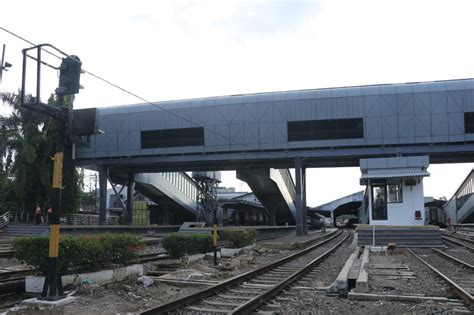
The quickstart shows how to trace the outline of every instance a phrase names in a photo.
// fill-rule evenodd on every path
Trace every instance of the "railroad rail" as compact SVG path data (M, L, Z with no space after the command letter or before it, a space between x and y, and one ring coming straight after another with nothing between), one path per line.
M143 311L139 314L160 314L177 311L181 314L191 313L191 314L214 313L239 314L247 313L257 308L309 272L347 240L351 233L350 231L339 231L333 235L305 249L262 267L224 281L203 290L176 300Z
M444 252L434 248L432 248L432 252L433 251L439 255L459 265L468 269L474 270L474 265L473 265L458 258L448 254ZM474 279L473 280L474 282Z
M474 241L472 240L460 237L458 237L450 235L441 235L442 239L451 243L453 243L468 249L468 250L473 251L474 251Z
M408 248L409 252L424 264L427 266L447 283L451 287L455 294L467 303L470 307L474 307L474 270L467 268L460 268L452 263L443 256L431 249L418 249Z

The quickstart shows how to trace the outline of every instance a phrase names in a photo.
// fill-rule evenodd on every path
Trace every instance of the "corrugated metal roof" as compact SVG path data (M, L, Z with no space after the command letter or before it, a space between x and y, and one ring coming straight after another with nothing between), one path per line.
M367 174L362 174L361 179L372 179L393 178L400 178L419 177L423 177L430 176L430 172L420 170L420 171L415 170L399 171L395 172L388 170L384 172L371 173Z

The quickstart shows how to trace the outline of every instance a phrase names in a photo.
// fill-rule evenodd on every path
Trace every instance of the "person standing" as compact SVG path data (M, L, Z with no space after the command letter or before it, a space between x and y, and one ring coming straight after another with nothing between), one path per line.
M40 206L38 204L35 211L35 224L41 224L42 222L42 211Z
M51 224L52 207L49 207L47 211L48 215L48 223Z

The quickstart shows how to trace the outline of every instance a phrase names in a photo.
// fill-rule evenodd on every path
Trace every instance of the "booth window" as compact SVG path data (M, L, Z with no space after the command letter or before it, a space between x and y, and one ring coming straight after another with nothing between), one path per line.
M381 186L372 186L372 220L386 220L388 219L387 214L387 187L388 186L385 185Z
M400 184L389 184L388 186L387 184L388 194L388 198L387 202L390 203L401 203L403 202L402 189L402 185Z

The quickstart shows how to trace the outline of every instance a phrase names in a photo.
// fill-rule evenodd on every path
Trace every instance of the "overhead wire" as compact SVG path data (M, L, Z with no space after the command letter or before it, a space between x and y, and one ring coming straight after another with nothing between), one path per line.
M89 75L119 90L161 110L193 125L202 128L210 133L230 141L229 145L241 145L251 149L255 151L262 151L263 149L251 145L246 143L241 142L219 133L211 129L206 127L178 114L159 105L154 102L150 101L143 97L116 84L104 78L85 69L81 69L85 72L84 73ZM21 40L34 46L36 46L36 44L17 34L2 27L0 29ZM63 58L46 49L40 48L45 52L59 59ZM271 152L267 152L268 154L273 155L281 159L288 159L292 161L292 159L283 157L279 155L278 156Z

